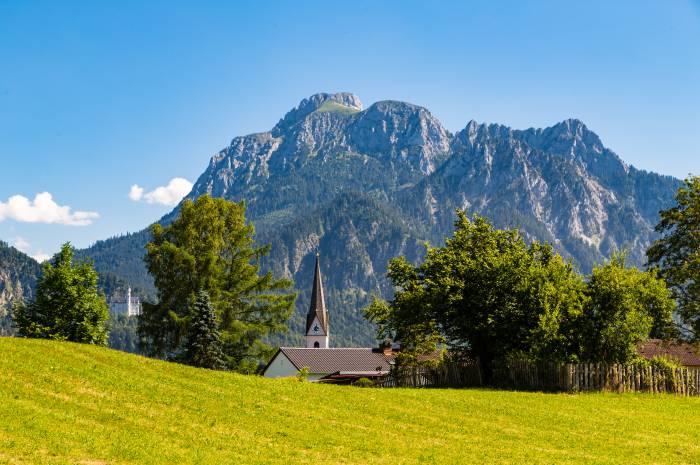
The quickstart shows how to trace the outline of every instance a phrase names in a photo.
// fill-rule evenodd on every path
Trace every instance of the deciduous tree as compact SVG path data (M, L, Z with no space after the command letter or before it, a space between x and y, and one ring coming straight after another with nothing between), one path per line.
M651 335L668 338L676 335L672 319L675 303L664 281L658 277L655 270L645 271L626 267L624 254L614 254L610 261L594 268L586 287L587 299L584 312L575 335L580 349L582 361L628 362L636 357L636 346Z
M366 311L367 316L379 326L380 337L391 336L416 347L442 339L454 349L465 350L480 359L487 373L493 361L514 352L524 353L534 358L563 359L570 357L566 335L571 329L572 322L582 312L584 283L571 264L553 252L550 246L538 243L528 246L516 230L497 230L484 218L476 216L471 220L462 212L458 212L455 232L444 247L428 247L425 261L416 267L403 258L393 259L389 266L388 276L395 286L396 292L391 302L375 301Z
M695 339L700 339L700 177L694 176L685 180L685 184L680 187L676 195L676 205L670 209L660 212L661 219L655 230L663 236L648 249L647 254L650 266L658 268L660 276L667 282L679 304L679 312L683 320L691 329Z
M672 316L674 303L664 282L652 271L645 272L625 266L624 255L618 254L609 262L596 268L588 281L548 245L534 241L528 245L516 230L497 230L485 219L476 215L471 219L459 211L454 235L447 239L444 247L428 247L424 261L416 267L400 256L389 263L388 276L395 288L394 298L388 302L377 299L365 310L366 316L378 326L380 338L397 338L413 352L430 351L442 342L459 352L463 351L480 359L488 380L493 362L511 356L543 361L598 361L625 362L634 357L636 345L651 335L667 337L673 333Z

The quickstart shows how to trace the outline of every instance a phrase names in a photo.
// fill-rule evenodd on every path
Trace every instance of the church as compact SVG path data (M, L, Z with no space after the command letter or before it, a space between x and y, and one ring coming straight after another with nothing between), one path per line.
M330 329L330 322L325 303L320 265L320 259L317 253L310 306L307 314L305 330L306 347L281 347L263 370L263 376L270 378L289 377L297 375L304 368L308 368L308 379L312 381L335 382L350 382L359 378L379 378L388 375L396 355L390 346L384 349L372 348L331 348Z

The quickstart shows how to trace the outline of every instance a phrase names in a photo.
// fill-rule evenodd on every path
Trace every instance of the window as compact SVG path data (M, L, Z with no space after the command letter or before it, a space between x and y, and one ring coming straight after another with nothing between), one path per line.
M314 341L314 348L320 348L320 344L317 340L315 343Z

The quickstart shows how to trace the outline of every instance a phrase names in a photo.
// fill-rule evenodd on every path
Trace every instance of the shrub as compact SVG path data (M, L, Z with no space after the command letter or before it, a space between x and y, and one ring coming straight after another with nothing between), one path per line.
M357 379L353 384L354 386L364 388L368 387L372 387L374 386L374 382L368 378L364 377Z
M631 363L638 368L646 368L650 367L654 369L656 373L662 375L665 384L667 389L676 390L676 382L675 373L676 369L683 367L678 360L663 356L656 356L649 360L639 357ZM645 384L648 384L649 380L647 380ZM644 386L648 388L650 386Z
M303 366L299 371L296 376L297 376L297 381L302 382L308 381L309 371L309 367L307 366Z

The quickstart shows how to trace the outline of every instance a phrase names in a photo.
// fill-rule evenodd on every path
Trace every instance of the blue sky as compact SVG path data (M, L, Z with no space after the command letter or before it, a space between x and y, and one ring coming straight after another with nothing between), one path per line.
M504 123L517 128L545 127L572 116L583 120L612 149L634 166L679 177L700 172L700 7L699 1L497 2L354 1L350 2L123 2L1 0L0 9L0 239L17 244L32 255L53 253L67 239L81 247L103 238L143 228L172 208L163 203L171 190L152 191L178 177L194 182L212 155L238 135L267 130L303 98L317 92L352 91L367 105L383 99L404 100L428 107L451 132L463 128L469 120ZM128 196L134 183L143 189L136 202Z

